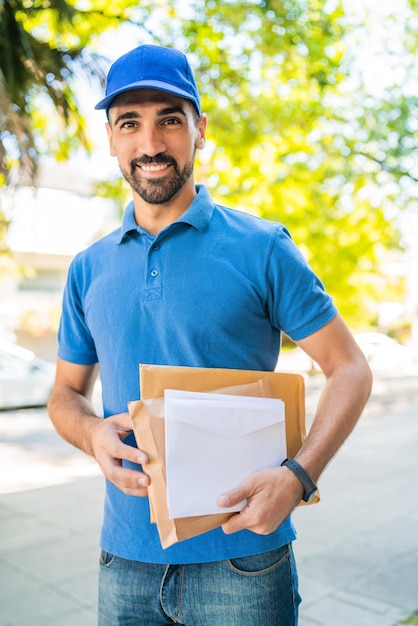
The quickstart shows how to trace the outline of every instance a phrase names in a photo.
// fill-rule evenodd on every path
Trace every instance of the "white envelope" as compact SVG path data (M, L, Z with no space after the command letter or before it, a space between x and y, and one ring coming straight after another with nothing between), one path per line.
M245 505L245 500L236 506L228 508L219 507L216 502L217 495L237 486L248 476L261 469L279 465L286 457L286 439L284 415L284 403L280 400L272 398L245 397L211 393L188 392L166 389L165 395L166 478L168 507L171 519L241 510Z

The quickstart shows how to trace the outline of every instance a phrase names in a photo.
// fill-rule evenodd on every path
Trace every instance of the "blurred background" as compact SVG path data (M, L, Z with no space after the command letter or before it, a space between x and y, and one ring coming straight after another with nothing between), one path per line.
M360 333L360 343L376 366L399 368L399 362L414 362L418 339L418 195L417 0L379 1L250 0L245 2L184 0L159 2L119 0L110 6L100 0L3 0L0 9L0 336L3 340L0 365L11 362L9 341L20 345L46 361L54 362L62 293L68 265L76 252L117 226L129 193L107 148L104 126L105 114L92 109L101 95L105 76L111 62L127 50L144 42L178 47L188 54L195 71L209 122L209 140L197 163L197 180L206 184L218 202L284 223L314 269L318 272L353 332ZM294 348L285 338L284 348Z

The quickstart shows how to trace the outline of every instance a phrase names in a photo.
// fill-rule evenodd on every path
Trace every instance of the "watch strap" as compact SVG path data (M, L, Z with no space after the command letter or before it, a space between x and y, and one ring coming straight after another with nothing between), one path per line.
M304 469L298 462L293 459L285 459L281 464L281 466L285 466L293 472L300 481L304 489L304 493L302 497L303 501L308 502L311 500L316 493L317 489L317 485L315 483Z

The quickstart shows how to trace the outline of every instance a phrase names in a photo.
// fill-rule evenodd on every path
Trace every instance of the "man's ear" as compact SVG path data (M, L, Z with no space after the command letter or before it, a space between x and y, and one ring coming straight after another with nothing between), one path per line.
M201 149L203 149L205 145L206 134L207 124L207 116L204 114L202 114L196 123L196 127L198 132L198 137L196 141L196 148Z
M111 126L109 122L106 122L106 129L108 137L109 144L109 148L111 156L116 156L116 153L113 141L113 135Z

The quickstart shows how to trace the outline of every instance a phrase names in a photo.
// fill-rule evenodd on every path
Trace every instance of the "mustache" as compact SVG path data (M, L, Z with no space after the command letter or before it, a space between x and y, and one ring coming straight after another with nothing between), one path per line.
M134 171L135 167L143 165L158 164L171 164L175 166L177 165L176 160L168 155L161 153L152 157L145 155L139 158L132 159L130 163L132 172Z

